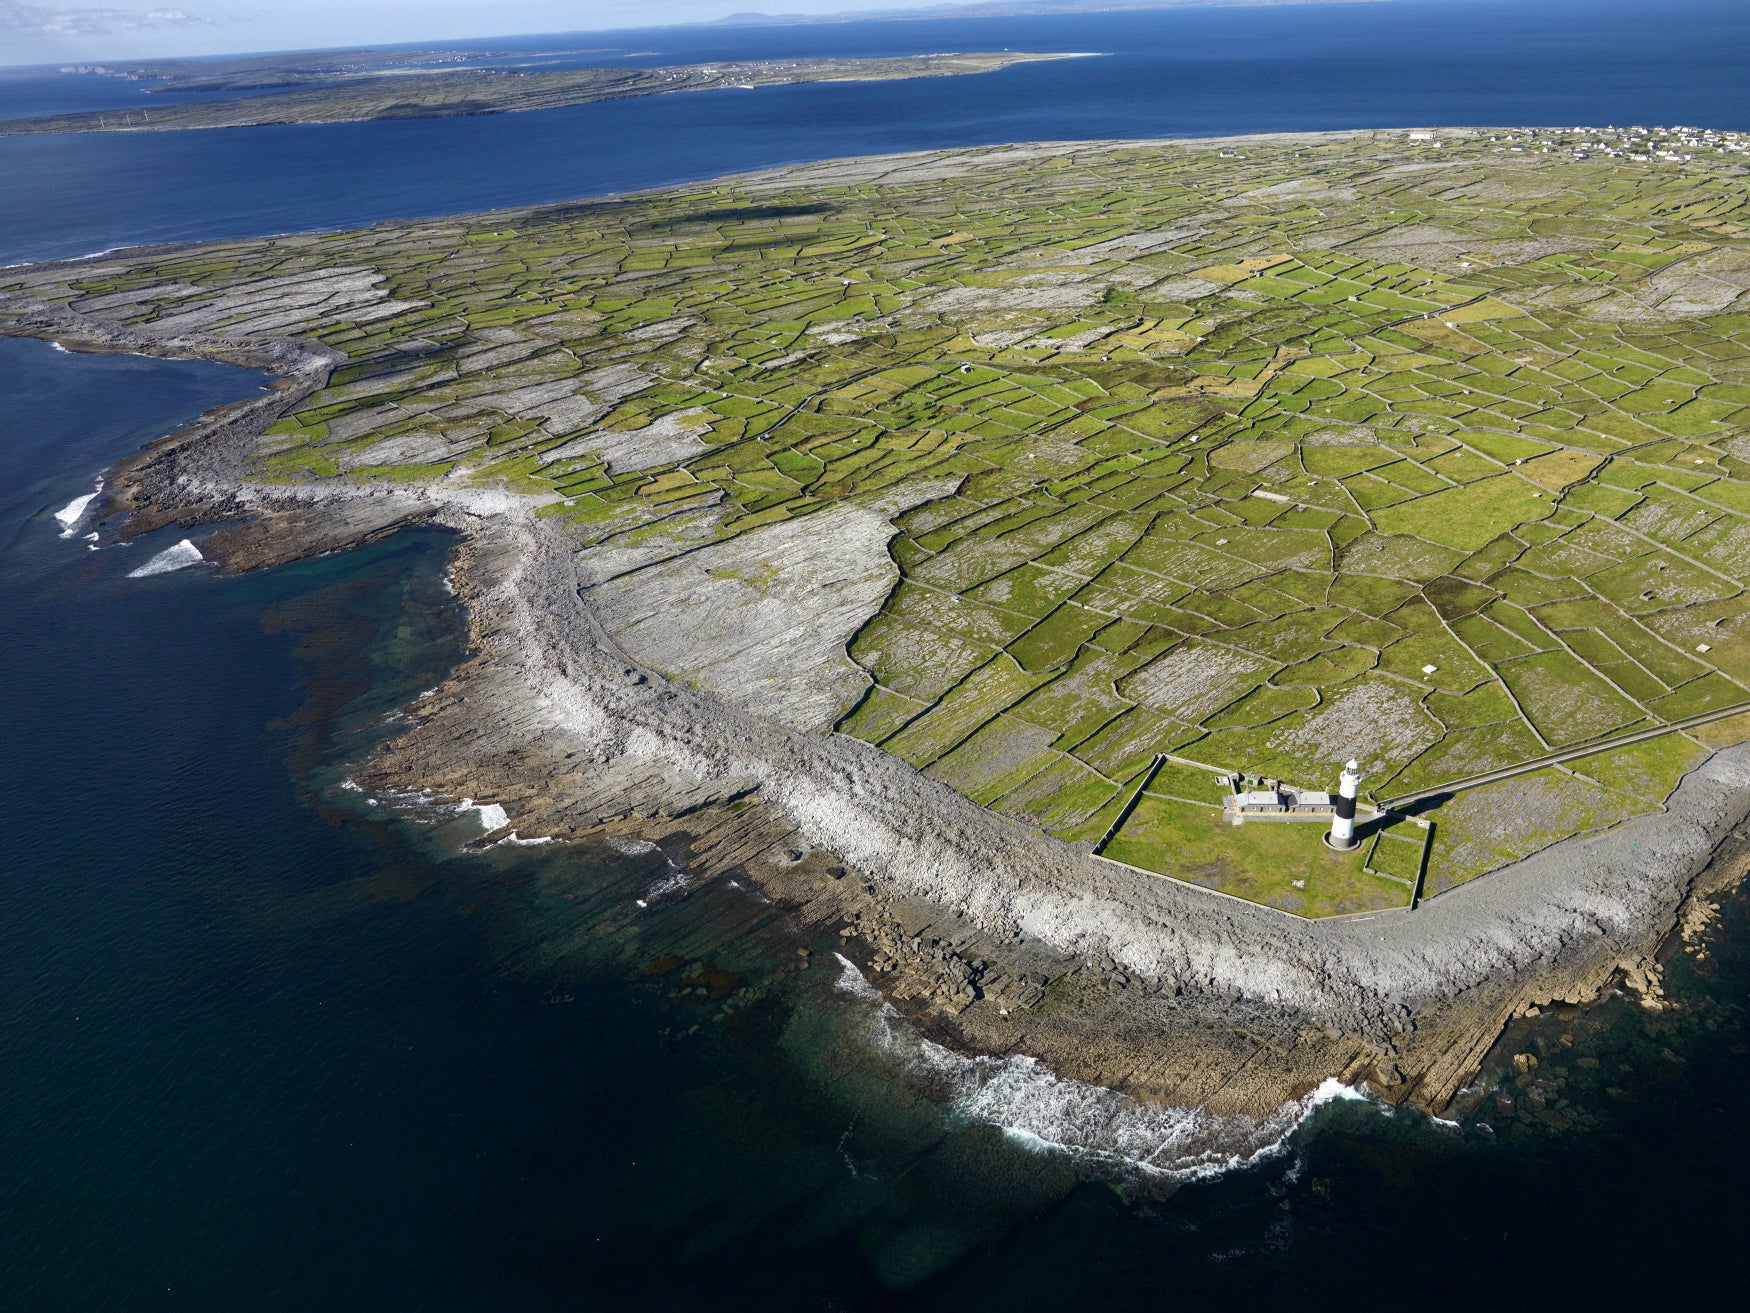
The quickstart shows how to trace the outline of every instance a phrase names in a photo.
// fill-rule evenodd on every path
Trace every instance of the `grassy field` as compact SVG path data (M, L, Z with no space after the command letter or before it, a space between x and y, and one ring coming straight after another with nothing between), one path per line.
M35 273L0 271L0 285L115 316L230 333L301 332L345 353L348 364L272 433L267 478L460 480L538 493L590 543L708 542L840 504L895 505L897 587L848 648L871 682L839 725L1002 812L1070 839L1098 838L1157 752L1328 788L1341 760L1359 757L1375 797L1422 789L1750 699L1750 242L1744 234L1750 180L1731 154L1681 161L1606 159L1530 134L1445 134L1437 147L1384 132L1333 141L997 148L934 164L823 167L812 174L526 212L211 246ZM1461 795L1441 809L1428 886L1435 893L1556 840L1658 808L1701 750L1750 735L1741 718ZM1400 897L1401 886L1319 849L1316 825L1222 827L1213 806L1163 778L1108 855L1303 912L1353 910ZM354 281L313 304L301 291L339 270ZM1404 871L1393 836L1381 870Z
M1379 877L1364 869L1367 844L1345 854L1333 851L1319 839L1325 827L1310 822L1252 822L1234 827L1219 809L1160 796L1147 791L1119 834L1107 845L1102 855L1112 860L1164 874L1303 915L1320 916L1407 906L1414 877L1413 865L1407 882ZM1410 854L1410 845L1396 840L1389 841L1390 855Z

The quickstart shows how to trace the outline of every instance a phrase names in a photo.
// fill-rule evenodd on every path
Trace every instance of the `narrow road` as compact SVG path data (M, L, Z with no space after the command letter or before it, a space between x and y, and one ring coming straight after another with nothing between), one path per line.
M1381 810L1401 811L1412 804L1429 798L1446 795L1526 774L1554 765L1641 742L1673 732L1680 732L1750 711L1750 702L1740 702L1730 706L1665 724L1631 732L1610 739L1596 741L1529 760L1522 763L1381 801L1376 804Z

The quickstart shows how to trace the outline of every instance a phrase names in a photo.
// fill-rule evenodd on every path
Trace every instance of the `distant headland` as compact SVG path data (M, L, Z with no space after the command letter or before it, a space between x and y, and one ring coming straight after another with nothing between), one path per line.
M244 97L0 120L0 136L184 130L469 116L551 109L624 98L697 91L762 88L813 82L916 79L989 73L1024 63L1086 56L1080 53L981 52L874 58L820 58L722 62L666 67L595 67L591 68L489 67L456 67L457 52L357 52L338 52L319 61L300 56L240 60L215 68L212 61L156 61L148 65L81 65L83 71L140 80L166 78L162 91L264 90ZM396 67L385 66L385 53L404 55ZM542 62L538 52L521 52L528 64Z

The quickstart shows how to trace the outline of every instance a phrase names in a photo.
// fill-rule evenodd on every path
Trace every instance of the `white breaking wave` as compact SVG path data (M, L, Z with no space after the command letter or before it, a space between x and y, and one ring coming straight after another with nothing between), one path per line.
M509 825L509 816L501 804L476 804L472 799L464 798L454 807L457 812L476 811L484 832L490 833Z
M141 578L175 571L200 563L205 559L198 548L189 539L184 539L173 546L159 553L143 565L129 573L128 578Z
M54 517L62 527L61 537L65 538L73 536L77 526L84 517L92 502L102 493L103 481L101 477L96 480L93 491L70 501L67 505L54 513Z
M645 854L657 850L657 845L651 842L614 835L606 836L606 841L609 847L621 855L632 856Z
M684 892L691 886L691 880L687 873L676 866L670 861L668 865L669 873L651 884L642 891L642 897L638 900L642 904L673 894Z
M1267 1117L1217 1116L1199 1108L1172 1107L1140 1101L1112 1090L1061 1078L1032 1057L966 1058L919 1035L845 957L835 954L843 968L837 986L871 1006L873 1042L916 1072L945 1087L952 1115L997 1126L1014 1143L1039 1152L1060 1152L1100 1166L1177 1179L1211 1176L1283 1153L1288 1137L1319 1107L1334 1100L1366 1098L1351 1087L1329 1078L1306 1097L1288 1102Z

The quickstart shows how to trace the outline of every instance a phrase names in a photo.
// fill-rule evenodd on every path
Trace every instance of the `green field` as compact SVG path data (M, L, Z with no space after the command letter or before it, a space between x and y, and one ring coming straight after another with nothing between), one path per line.
M1305 822L1253 822L1233 827L1217 807L1199 806L1147 792L1118 835L1105 847L1102 856L1310 917L1407 906L1412 886L1365 871L1366 844L1349 853L1334 852L1321 842L1322 826ZM1392 840L1391 848L1409 851L1410 845Z
M1537 136L1446 133L1438 150L1380 132L1331 141L992 149L902 168L843 169L509 214L219 245L0 276L0 286L138 323L159 320L234 335L297 331L346 354L330 385L273 429L261 473L270 479L450 480L536 493L589 544L721 541L846 502L905 505L889 548L900 582L847 648L871 682L839 724L998 811L1070 839L1097 839L1157 752L1328 788L1341 760L1359 757L1374 797L1423 789L1750 699L1750 178L1732 156L1641 162L1537 150ZM1658 808L1701 749L1750 735L1745 721L1730 722L1458 796L1436 815L1432 894L1563 837ZM1225 826L1171 789L1139 807L1108 854L1309 914L1382 905L1403 887L1319 848L1316 825ZM300 306L297 287L332 269L359 270L370 291ZM668 454L650 465L603 455L628 446Z

